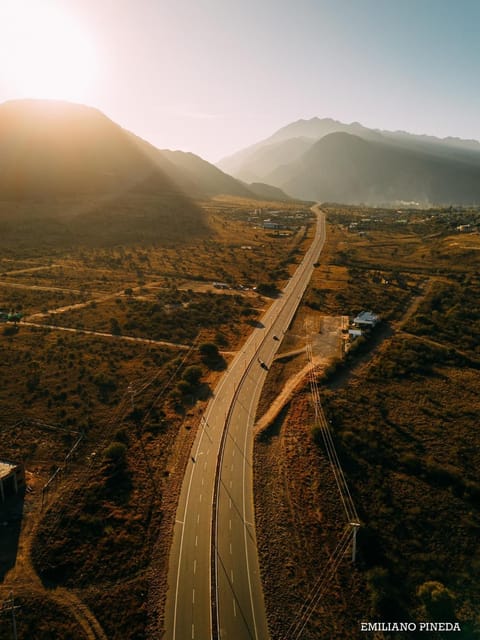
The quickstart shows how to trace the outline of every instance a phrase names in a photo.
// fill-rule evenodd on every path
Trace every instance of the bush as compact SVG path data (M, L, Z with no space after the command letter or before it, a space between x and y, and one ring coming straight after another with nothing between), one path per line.
M115 466L120 467L125 464L126 458L127 448L125 444L121 442L115 441L106 448L104 452L104 458Z

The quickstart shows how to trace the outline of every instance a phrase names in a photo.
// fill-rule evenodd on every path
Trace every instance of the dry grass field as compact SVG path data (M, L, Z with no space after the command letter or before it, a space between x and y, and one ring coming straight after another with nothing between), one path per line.
M222 371L271 300L251 288L263 284L281 287L311 239L307 217L301 220L288 236L277 235L249 219L259 202L221 199L202 204L209 232L180 242L150 241L103 246L83 244L70 249L21 246L17 256L11 248L0 264L0 309L22 311L25 322L0 324L2 367L0 390L0 439L1 457L24 463L28 488L23 499L8 506L4 516L9 523L0 530L0 598L7 603L11 591L15 596L18 639L45 640L54 638L127 640L146 637L148 625L155 625L164 602L169 543L184 468L203 408ZM201 354L199 346L212 342L222 355L210 360ZM12 617L1 615L0 637L10 637ZM309 216L309 208L285 204L284 216L302 208ZM279 203L260 203L263 211L283 209ZM213 287L213 282L224 282L234 288L224 290ZM70 456L69 452L81 435L81 442Z
M480 369L478 330L480 290L480 261L477 211L400 212L327 206L328 229L326 246L290 334L286 350L302 347L300 324L308 314L354 315L369 308L384 320L371 336L361 340L342 363L317 369L322 402L360 520L357 563L345 558L314 609L301 637L306 639L361 638L360 621L457 621L462 630L457 637L479 638L480 567L476 549L480 528L479 437L478 430ZM257 528L269 619L273 639L288 637L306 599L331 557L345 525L340 499L316 423L307 380L272 424L258 433L255 445L256 506ZM280 359L272 368L272 382L267 381L262 405L264 410L274 401L276 386L303 368L306 358L300 354L287 361L282 372ZM415 638L415 633L385 634L381 637ZM458 225L472 223L470 233L455 231ZM428 638L447 638L448 634L431 632Z

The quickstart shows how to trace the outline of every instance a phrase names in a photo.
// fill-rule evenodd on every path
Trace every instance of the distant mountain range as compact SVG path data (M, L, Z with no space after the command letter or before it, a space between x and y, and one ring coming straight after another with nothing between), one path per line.
M463 204L480 203L480 145L479 141L416 135L400 131L392 132L369 129L358 123L346 124L330 119L314 118L310 120L300 120L284 127L268 138L219 162L218 167L241 180L260 181L276 186L295 198L346 203L385 204L415 202L421 205L436 204Z
M151 239L168 241L196 233L206 233L206 225L201 207L195 201L221 194L256 199L270 197L289 199L279 189L260 184L248 186L195 155L178 151L160 150L117 125L96 109L80 105L54 101L20 100L0 104L0 217L1 243L23 241L28 234L32 242L40 236L53 244L86 240L90 242L117 242ZM24 228L23 237L18 230Z

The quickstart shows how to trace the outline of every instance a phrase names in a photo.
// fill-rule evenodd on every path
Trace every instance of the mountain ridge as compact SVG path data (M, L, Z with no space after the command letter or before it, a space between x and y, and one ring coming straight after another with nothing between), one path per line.
M346 203L383 204L414 201L422 205L432 204L472 204L480 202L480 142L451 137L439 138L433 136L369 129L356 122L345 124L332 119L313 118L309 120L299 120L283 127L267 138L221 161L219 165L226 170L231 167L233 175L242 178L247 174L280 188L295 198L325 200L333 200ZM347 162L349 154L356 159L356 165ZM273 147L276 153L276 167L270 152ZM299 154L298 139L303 141L303 148ZM367 142L372 146L360 146L358 140ZM382 185L378 178L383 174L385 181ZM392 171L381 165L386 162ZM330 157L321 157L322 151ZM319 144L328 138L326 145ZM309 136L318 135L317 140ZM344 134L347 138L336 134Z

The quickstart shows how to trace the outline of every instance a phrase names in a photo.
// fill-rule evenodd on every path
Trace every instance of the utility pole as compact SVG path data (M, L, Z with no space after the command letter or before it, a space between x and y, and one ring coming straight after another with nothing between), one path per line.
M132 412L134 412L135 408L134 403L134 392L132 384L130 383L128 386L128 392L130 393L130 397L131 401Z
M0 613L8 612L9 607L11 612L12 617L13 639L17 640L17 634L16 621L15 610L20 608L20 606L16 606L15 607L13 589L10 593L10 597L8 601L6 601L4 606L0 609Z
M356 522L353 522L349 523L352 528L352 562L355 563L356 559L357 542L356 541L358 528L360 527L360 523Z

